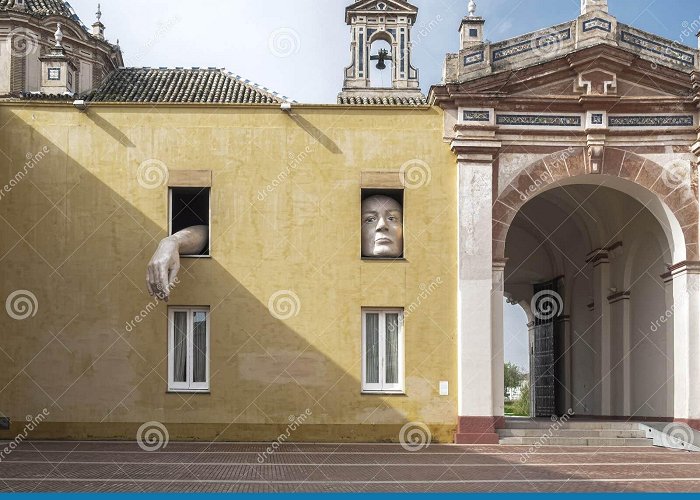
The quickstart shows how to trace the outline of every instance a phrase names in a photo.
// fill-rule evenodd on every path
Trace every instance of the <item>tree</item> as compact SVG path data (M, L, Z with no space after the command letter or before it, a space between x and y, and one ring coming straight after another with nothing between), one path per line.
M505 364L504 371L504 390L520 387L522 383L525 379L525 375L519 367L513 363L509 362Z

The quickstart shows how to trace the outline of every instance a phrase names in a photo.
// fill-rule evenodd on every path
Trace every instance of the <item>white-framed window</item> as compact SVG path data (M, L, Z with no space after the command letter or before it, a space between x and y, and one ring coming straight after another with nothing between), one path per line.
M170 307L168 317L168 390L174 392L208 392L210 388L210 314L208 308L196 307Z
M364 308L362 312L362 391L368 393L387 393L400 394L405 392L404 373L404 309L386 309Z

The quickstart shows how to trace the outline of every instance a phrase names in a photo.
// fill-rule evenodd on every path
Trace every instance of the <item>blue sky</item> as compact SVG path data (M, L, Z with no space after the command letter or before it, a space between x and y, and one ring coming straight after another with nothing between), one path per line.
M127 66L177 66L222 67L301 102L333 103L342 85L343 68L349 64L349 29L344 22L344 9L352 0L106 0L102 0L103 21L107 27L107 36L113 42L119 37ZM477 14L486 18L486 38L496 41L550 26L576 17L580 10L580 0L477 0ZM421 38L414 51L414 64L420 71L422 89L426 94L432 84L439 83L445 54L458 49L458 29L461 18L467 13L467 0L414 0L420 10L416 28L432 24L437 27ZM696 0L609 0L610 10L620 21L680 42L684 22L690 24L700 18L700 2ZM70 0L72 5L86 25L93 24L97 0ZM283 37L293 45L282 57L269 46L275 35ZM695 37L685 42L697 47Z
M102 0L103 21L110 41L120 40L127 66L177 67L221 67L301 102L334 103L342 85L343 68L349 64L349 30L344 21L344 9L352 0L120 0ZM435 27L424 35L414 34L414 65L419 68L422 88L426 94L432 85L440 82L445 53L458 50L458 29L461 19L467 12L467 0L413 0L420 10L416 26L418 30L430 25ZM498 41L576 18L580 11L580 0L477 0L477 13L486 19L486 39ZM626 24L696 47L697 39L683 39L684 27L700 19L700 0L609 0L610 13ZM507 306L506 311L505 359L528 368L526 317L518 306ZM86 25L94 23L97 0L71 0L72 5ZM280 46L271 46L271 40L279 40Z

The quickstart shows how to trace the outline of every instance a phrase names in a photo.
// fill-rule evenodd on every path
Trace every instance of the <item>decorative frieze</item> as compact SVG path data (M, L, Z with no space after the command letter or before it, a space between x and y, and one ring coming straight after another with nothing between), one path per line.
M609 127L692 127L694 124L694 118L692 115L678 116L655 116L610 116L608 120Z
M591 116L591 123L594 125L602 125L603 123L603 114L601 113L593 113Z
M485 58L484 50L474 52L464 56L464 66L467 66L484 62Z
M463 110L463 121L478 122L490 122L490 112L481 110Z
M562 30L554 32L549 32L535 38L526 40L522 42L509 46L494 51L492 57L494 62L518 55L537 49L545 48L550 45L554 44L558 44L571 39L571 29L567 28Z
M580 127L582 124L581 116L573 115L520 115L498 114L496 118L497 125L514 126L535 126L558 127Z
M674 47L633 34L627 31L621 31L621 40L631 45L636 46L655 53L665 58L670 59L678 63L689 66L694 66L695 62L695 56L691 53L685 52Z
M612 23L604 19L598 17L588 20L583 23L583 31L586 32L598 29L607 32L612 32Z

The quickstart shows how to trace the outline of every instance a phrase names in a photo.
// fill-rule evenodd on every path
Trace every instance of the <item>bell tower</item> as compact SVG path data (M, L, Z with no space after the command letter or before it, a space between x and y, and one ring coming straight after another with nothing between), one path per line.
M411 65L411 31L418 15L418 8L404 0L355 0L353 4L346 8L346 22L351 28L351 64L345 70L343 90L339 96L339 102L345 102L349 98L379 98L386 97L423 99L419 86L418 71ZM391 63L391 84L372 87L371 72L385 69ZM386 42L390 48L372 51L372 45L379 41Z

